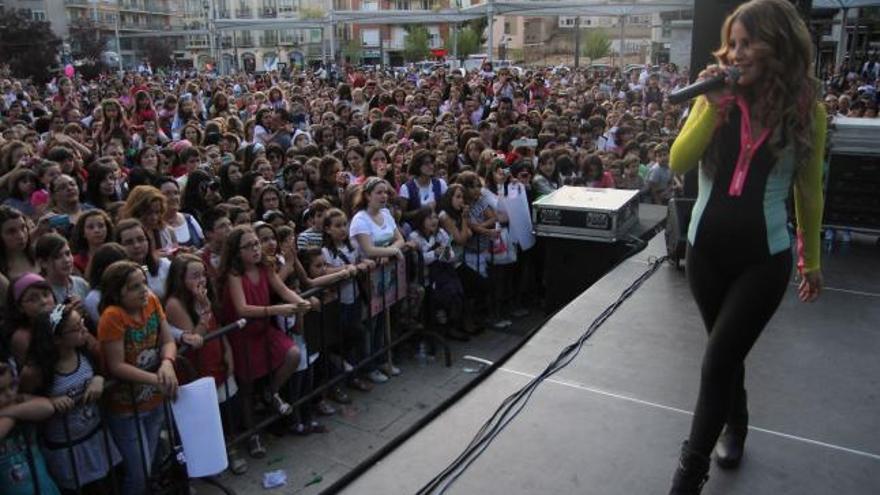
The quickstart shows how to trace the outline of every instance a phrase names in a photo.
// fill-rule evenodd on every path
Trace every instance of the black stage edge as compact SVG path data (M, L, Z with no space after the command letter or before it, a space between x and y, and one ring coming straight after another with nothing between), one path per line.
M705 333L682 271L665 265L612 316L587 343L577 360L537 388L531 402L448 492L454 494L583 494L619 495L666 494L682 440L687 434L696 397ZM820 300L810 306L799 302L793 285L748 360L746 377L752 420L745 457L739 471L725 472L713 467L704 495L775 495L880 494L880 430L878 426L880 371L880 257L872 239L823 256L827 286ZM513 356L468 393L345 488L344 494L414 494L460 453L501 401L538 373L639 275L648 268L648 260L666 254L662 235L655 236L646 250L622 263L558 313Z
M621 262L639 250L664 227L667 214L667 206L648 204L639 204L639 222L630 231L627 238L611 243L548 237L539 238L544 260L544 285L546 289L545 310L549 313L555 312L573 300Z

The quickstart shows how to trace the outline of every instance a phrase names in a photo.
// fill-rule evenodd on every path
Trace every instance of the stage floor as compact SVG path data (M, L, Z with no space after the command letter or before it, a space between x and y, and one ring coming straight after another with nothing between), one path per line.
M686 438L696 397L705 333L682 272L666 264L595 333L573 363L539 386L526 408L447 492L457 494L569 494L634 495L667 493L681 441ZM824 255L826 289L819 301L810 305L798 302L794 285L748 358L746 376L751 415L751 428L742 465L737 471L725 472L713 466L704 494L782 495L880 494L880 279L880 255L872 242ZM662 232L641 253L626 261L569 304L507 362L472 391L354 481L343 492L354 494L408 494L416 492L462 451L478 429L508 395L524 385L582 333L592 320L648 267L647 260L664 253Z

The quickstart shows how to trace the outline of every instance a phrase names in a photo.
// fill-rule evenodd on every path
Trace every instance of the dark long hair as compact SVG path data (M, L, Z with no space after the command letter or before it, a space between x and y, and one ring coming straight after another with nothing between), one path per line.
M110 265L118 261L123 261L127 259L127 255L123 246L116 242L109 242L98 248L90 260L86 272L86 277L89 284L92 288L98 288L101 282L101 276Z
M142 270L140 265L128 260L116 261L108 267L101 277L101 301L99 307L99 312L103 313L105 309L111 306L122 306L122 294L128 278L133 272Z
M57 364L60 358L60 354L55 343L55 338L61 336L62 329L69 322L74 311L71 305L64 305L61 311L61 319L53 325L51 316L52 312L43 312L36 317L31 329L31 339L28 349L26 363L33 365L40 371L41 380L39 386L33 392L40 395L46 395L54 384ZM94 357L87 352L87 347L84 343L78 350L94 367ZM85 316L79 313L80 317Z
M245 267L240 257L241 247L240 249L241 238L248 233L256 233L252 227L248 225L240 225L233 228L228 236L223 248L221 255L221 261L217 279L218 281L217 288L220 294L224 294L229 275L243 276L245 272ZM261 263L265 263L265 257L261 257Z
M106 230L105 242L114 239L114 227L113 222L109 215L102 209L95 209L84 212L76 222L71 242L72 251L76 254L82 254L87 253L89 249L88 242L85 236L85 227L87 220L93 217L99 217L104 221Z
M25 220L24 215L18 210L7 205L0 205L0 229L2 229L4 224L8 221L18 219ZM8 249L5 245L1 236L0 238L0 265L0 272L7 274L9 273ZM30 263L34 264L35 260L31 251L31 243L30 234L28 233L28 238L24 252ZM28 229L25 224L26 231Z
M86 191L86 201L97 208L103 209L107 208L108 203L120 200L115 191L108 200L102 197L100 190L100 183L108 176L116 171L114 168L107 164L96 163L88 168L88 177Z
M166 301L172 297L181 301L188 315L194 324L198 324L199 316L195 306L195 297L185 285L186 272L190 264L197 263L204 266L202 259L195 255L186 253L176 256L172 262L169 270L169 274L166 283ZM211 278L206 275L206 286L208 293L208 297L212 304L212 311L218 315L218 308L215 306L217 301L216 296Z

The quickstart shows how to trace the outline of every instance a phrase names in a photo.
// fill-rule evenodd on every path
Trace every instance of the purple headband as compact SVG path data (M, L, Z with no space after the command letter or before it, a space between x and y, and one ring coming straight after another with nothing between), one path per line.
M33 273L27 273L19 277L16 281L13 287L13 293L14 299L17 303L26 289L36 284L43 284L48 285L45 279L40 275Z

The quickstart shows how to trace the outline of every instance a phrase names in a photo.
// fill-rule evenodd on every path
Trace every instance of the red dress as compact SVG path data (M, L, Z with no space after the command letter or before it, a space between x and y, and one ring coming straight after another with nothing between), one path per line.
M291 339L277 328L272 317L248 319L248 324L242 329L226 334L233 352L234 364L236 379L248 382L262 377L281 366L289 349L295 345ZM271 306L268 272L270 268L262 267L259 272L259 279L256 283L252 282L246 274L241 277L243 291L247 305L260 306ZM223 323L227 324L237 321L240 317L235 309L228 287L224 292Z

